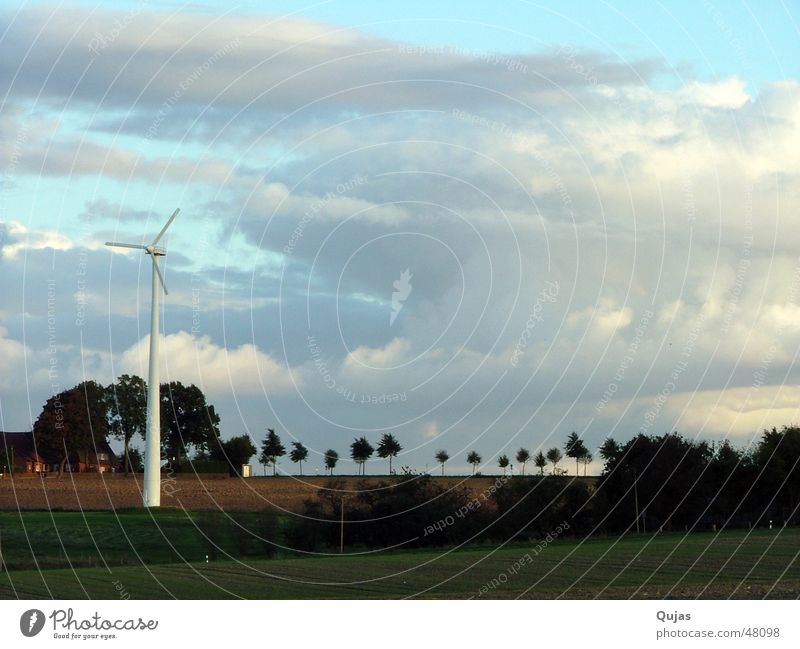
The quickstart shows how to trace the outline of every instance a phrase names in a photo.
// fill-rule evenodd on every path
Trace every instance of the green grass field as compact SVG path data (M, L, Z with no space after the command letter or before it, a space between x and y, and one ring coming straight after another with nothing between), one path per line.
M275 540L279 537L280 517L274 514L252 512L224 514L217 512L190 512L183 510L165 508L156 510L137 509L133 510L70 512L0 512L0 540L5 567L11 570L65 567L77 568L82 567L134 565L204 560L207 554L211 559L272 556L275 547L256 538Z
M153 519L150 512L53 512L0 513L5 572L0 573L0 598L218 598L507 598L520 596L538 598L696 598L797 598L800 594L800 529L740 531L605 538L582 542L565 538L535 552L531 545L440 550L376 552L348 556L294 557L280 551L274 559L263 558L274 549L254 539L247 530L259 529L265 537L280 541L276 516L251 513L231 515L160 510Z

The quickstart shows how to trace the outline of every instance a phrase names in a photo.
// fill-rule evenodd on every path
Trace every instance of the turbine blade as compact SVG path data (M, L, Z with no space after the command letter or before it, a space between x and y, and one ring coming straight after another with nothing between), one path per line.
M154 255L153 260L153 266L156 273L159 279L165 294L168 295L168 291L163 277L160 270L157 261L157 259Z
M176 217L180 211L180 208L177 208L170 217L162 229L153 241L151 245L155 246L162 237L168 228Z
M137 244L131 244L115 242L106 242L105 244L106 246L119 247L136 249L140 249L147 250L146 246Z

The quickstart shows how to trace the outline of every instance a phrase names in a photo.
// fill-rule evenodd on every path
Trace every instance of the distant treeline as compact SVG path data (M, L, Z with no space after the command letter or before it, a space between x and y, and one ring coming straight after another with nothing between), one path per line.
M547 539L566 534L580 537L631 532L683 531L797 525L800 500L800 428L792 427L765 431L757 444L748 449L738 449L728 442L717 444L687 439L676 433L656 437L640 434L622 445L610 438L598 449L605 465L600 478L569 477L563 474L499 477L478 495L468 487L471 477L455 488L429 475L418 475L408 472L381 482L365 481L354 488L333 478L320 490L317 498L306 501L303 515L293 522L288 532L290 546L308 550L338 547L344 527L344 544L371 547L410 547L451 545L469 542Z

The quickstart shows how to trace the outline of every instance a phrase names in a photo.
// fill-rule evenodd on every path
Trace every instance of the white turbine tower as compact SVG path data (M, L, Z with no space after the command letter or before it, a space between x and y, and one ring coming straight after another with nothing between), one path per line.
M165 294L169 294L159 267L158 258L167 254L165 249L156 246L180 211L176 209L158 234L149 246L114 242L106 242L106 246L141 249L152 258L152 271L151 331L150 335L149 368L147 390L147 416L143 502L145 507L160 507L161 480L160 475L161 454L160 449L160 389L159 366L159 303L160 293L159 282Z

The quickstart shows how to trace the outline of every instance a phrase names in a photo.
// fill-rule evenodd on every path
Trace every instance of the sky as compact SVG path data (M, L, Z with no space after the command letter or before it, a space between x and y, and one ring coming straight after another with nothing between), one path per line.
M108 384L123 372L147 376L151 269L145 254L103 246L106 240L148 243L176 207L182 211L165 239L168 295L163 302L162 379L199 384L221 415L223 437L249 433L258 447L268 427L311 448L309 471L321 471L323 452L332 447L344 458L354 437L394 433L405 447L395 465L433 470L436 450L448 450L450 471L467 471L466 452L478 450L486 473L496 472L498 455L560 446L574 429L594 451L605 438L670 432L746 446L765 428L798 422L800 327L800 35L798 2L439 2L370 3L333 0L326 2L120 2L2 3L0 22L0 429L28 430L49 395L89 378ZM385 472L385 460L374 460L366 471Z

